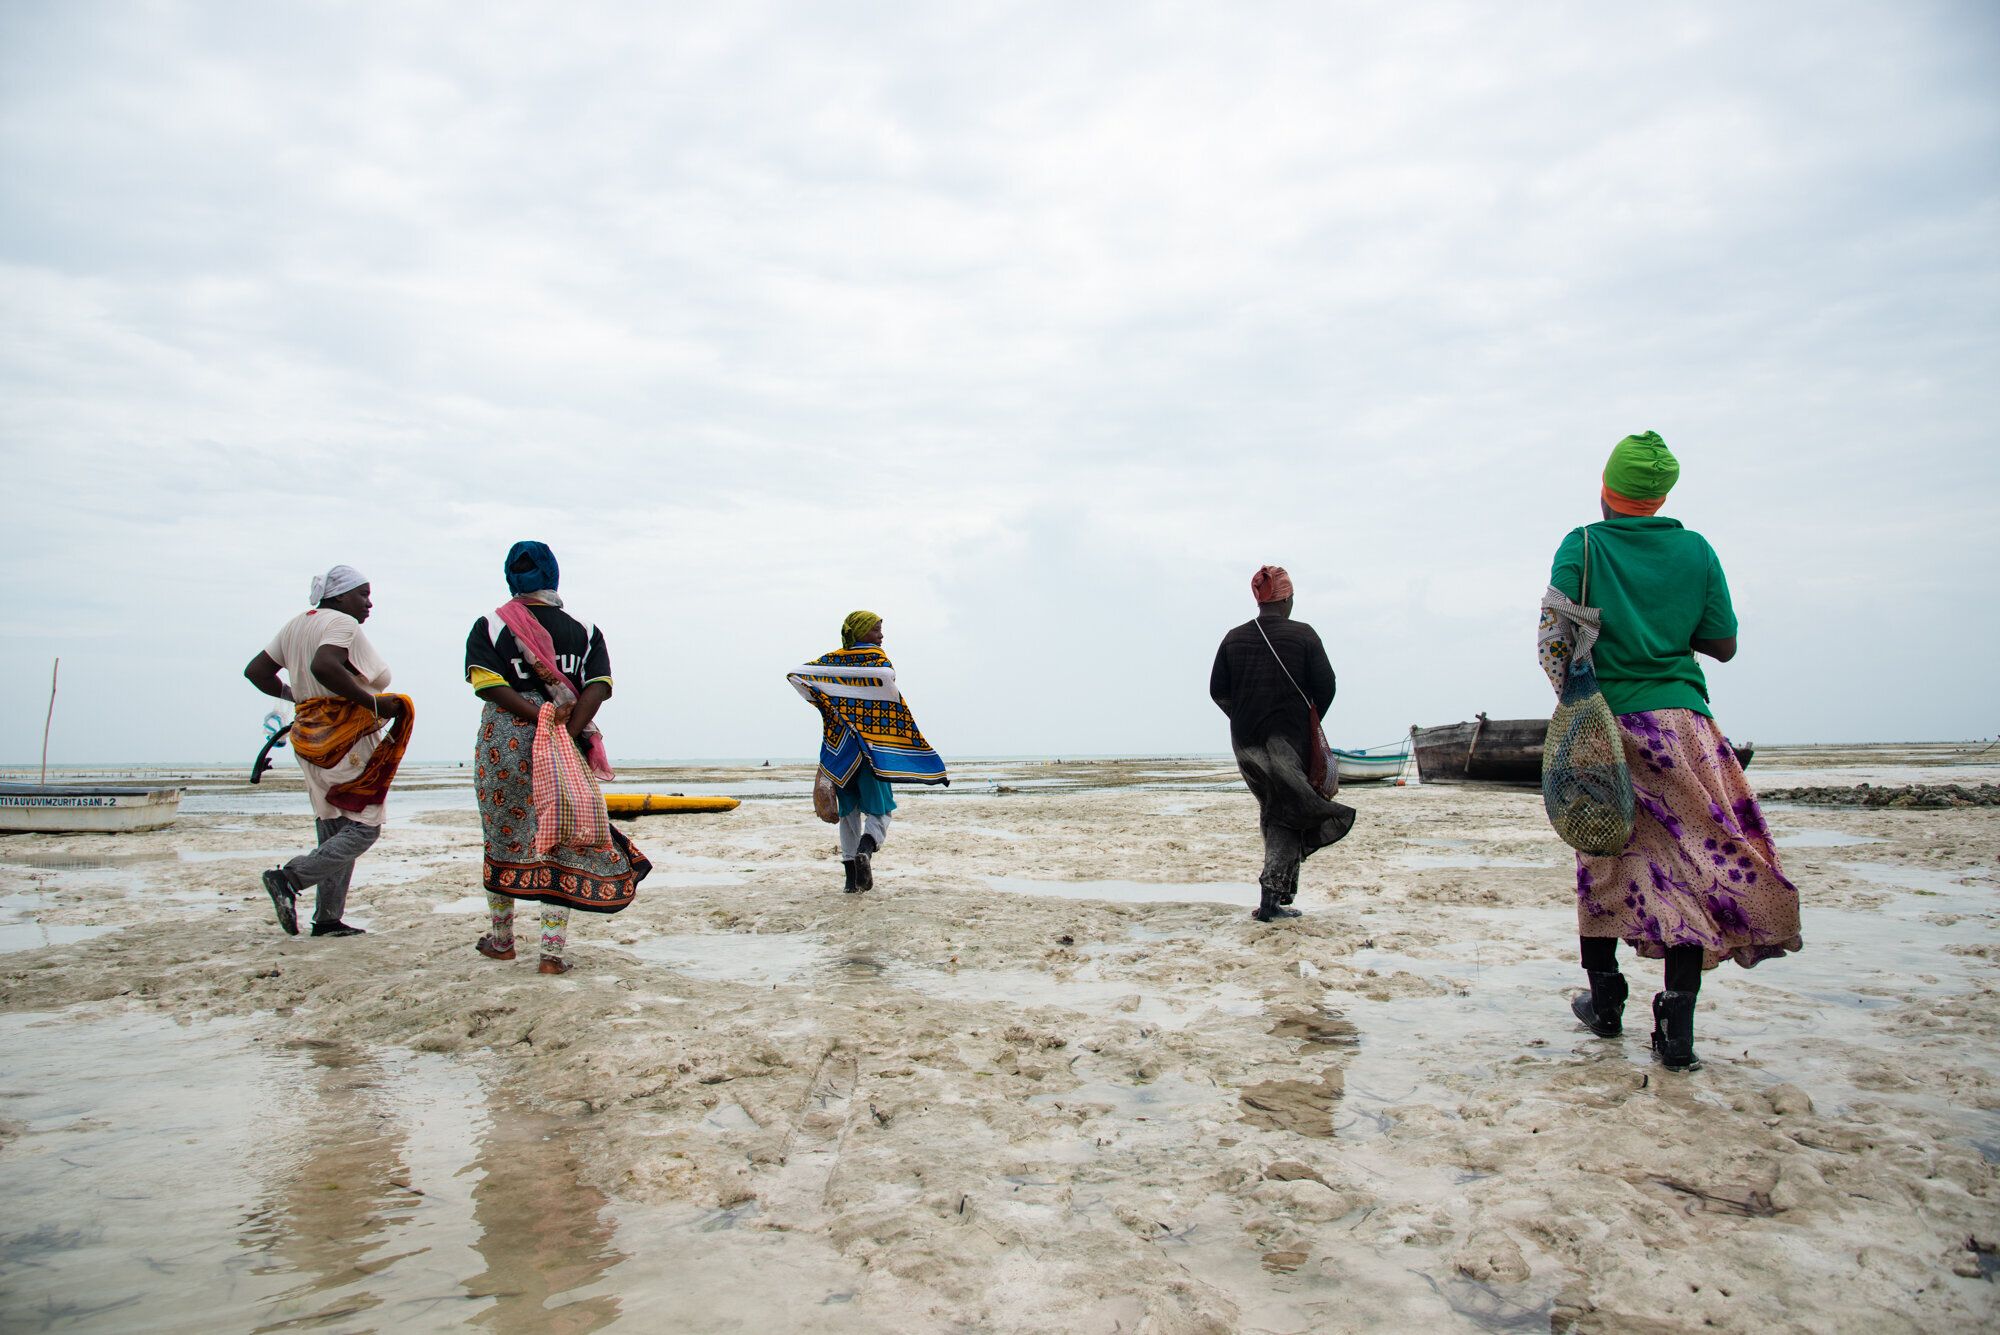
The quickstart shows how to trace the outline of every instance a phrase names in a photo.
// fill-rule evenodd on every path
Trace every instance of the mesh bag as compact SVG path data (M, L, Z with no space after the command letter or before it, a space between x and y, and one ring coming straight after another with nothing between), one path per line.
M1567 844L1583 853L1603 855L1620 852L1630 840L1633 824L1634 798L1620 727L1598 685L1590 661L1572 662L1560 701L1551 720L1544 744L1542 784L1545 810L1554 829Z
M1583 529L1583 565L1577 611L1590 620L1589 630L1549 638L1554 660L1543 665L1553 676L1560 672L1560 697L1544 741L1542 782L1545 810L1554 829L1568 845L1586 854L1605 855L1622 851L1632 837L1634 796L1620 727L1598 685L1592 660L1596 620L1588 607L1590 562L1588 526Z

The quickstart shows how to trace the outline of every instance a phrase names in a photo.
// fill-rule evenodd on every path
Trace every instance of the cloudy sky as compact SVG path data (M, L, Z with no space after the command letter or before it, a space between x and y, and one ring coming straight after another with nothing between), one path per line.
M878 609L917 717L948 755L1218 752L1227 741L1205 679L1219 635L1251 614L1248 575L1266 560L1289 566L1340 675L1329 731L1338 746L1390 742L1412 723L1547 712L1531 637L1549 556L1568 527L1592 518L1603 454L1626 431L1659 429L1684 461L1670 511L1710 537L1728 568L1743 624L1741 657L1709 676L1730 733L1766 742L1992 736L2000 543L1996 318L2000 301L2000 12L1989 4L698 4L612 6L86 3L0 3L0 499L10 573L0 617L0 762L35 758L50 660L63 658L57 761L249 760L266 704L238 675L330 563L355 563L374 580L372 636L421 710L415 754L449 760L468 748L477 706L460 677L466 628L505 596L500 559L519 536L554 545L572 608L607 629L619 690L603 717L614 758L806 756L815 723L782 674L830 646L848 609Z

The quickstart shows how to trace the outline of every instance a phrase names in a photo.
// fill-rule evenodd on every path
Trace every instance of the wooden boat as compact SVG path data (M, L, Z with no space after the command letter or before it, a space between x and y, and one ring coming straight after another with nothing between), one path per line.
M1730 744L1741 767L1747 769L1750 765L1754 756L1754 745L1750 743L1738 744L1731 742Z
M181 789L83 785L37 785L0 782L0 833L104 833L155 830L171 824L177 818Z
M726 812L740 806L739 799L723 796L687 796L676 794L652 794L612 793L605 796L608 812L613 818L629 819L648 814L699 813Z
M1475 781L1540 785L1542 753L1549 723L1546 718L1491 720L1482 712L1472 721L1430 728L1412 728L1412 740L1422 783Z
M1394 780L1403 772L1409 757L1409 746L1405 742L1392 751L1347 750L1332 748L1339 777L1342 783Z

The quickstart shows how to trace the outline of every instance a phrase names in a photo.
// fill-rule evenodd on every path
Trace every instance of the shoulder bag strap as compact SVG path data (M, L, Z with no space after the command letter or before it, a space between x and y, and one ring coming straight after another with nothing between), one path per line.
M1317 712L1310 699L1289 672L1261 624L1261 616L1256 623L1260 634L1281 671L1315 716Z
M1583 538L1583 565L1580 589L1579 605L1590 607L1589 593L1590 551L1589 524L1582 528Z

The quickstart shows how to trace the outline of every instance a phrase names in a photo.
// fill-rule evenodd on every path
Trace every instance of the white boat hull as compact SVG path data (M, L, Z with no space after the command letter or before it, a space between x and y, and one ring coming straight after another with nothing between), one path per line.
M1359 782L1391 780L1401 776L1408 754L1401 753L1379 756L1345 753L1335 749L1334 757L1340 779L1344 782Z
M116 833L155 830L172 824L177 817L180 789L98 788L76 787L39 789L30 785L0 785L0 834L23 833Z

